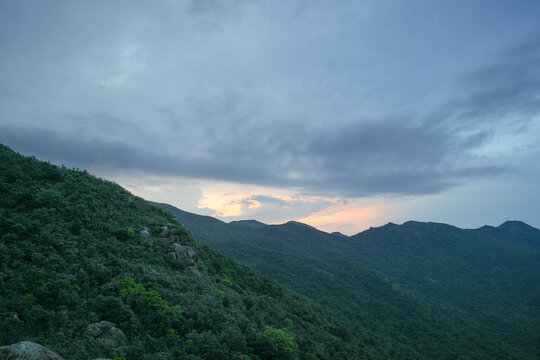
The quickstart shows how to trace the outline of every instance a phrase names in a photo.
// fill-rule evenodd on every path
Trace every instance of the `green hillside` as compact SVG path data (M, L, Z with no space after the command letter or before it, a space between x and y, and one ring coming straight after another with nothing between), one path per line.
M504 340L535 358L540 358L540 230L518 221L508 221L496 228L487 226L472 230L465 230L444 224L415 222L410 221L400 226L391 224L355 235L347 248L348 256L369 265L393 279L424 302L440 304L465 314L470 323L482 325L486 334Z
M272 227L252 220L228 224L165 206L180 220L126 191L114 183L94 178L84 171L72 170L18 155L6 147L0 145L0 355L4 346L25 340L39 343L68 359L246 359L538 359L538 243L538 230L518 222L508 222L497 228L486 227L476 230L463 230L440 224L408 223L402 226L390 225L350 237L331 235L297 222ZM195 240L194 238L254 267L259 273ZM285 288L260 272L284 284Z
M348 329L366 323L386 337L396 338L427 358L522 359L539 359L540 329L540 258L539 253L540 231L522 223L514 222L506 223L497 228L485 227L475 230L464 230L442 224L409 222L401 226L392 224L366 231L353 237L344 237L325 233L308 226L293 222L281 225L267 225L243 221L227 224L213 218L192 214L164 204L156 204L169 210L201 241L251 266L326 306L339 310Z
M39 342L67 359L92 359L100 357L123 359L337 359L387 358L389 340L372 337L367 333L341 335L340 325L328 311L231 259L195 241L169 213L150 205L111 182L100 180L83 171L66 169L19 155L0 145L0 347L24 340ZM185 260L175 254L175 242L193 251ZM396 344L398 351L408 351Z

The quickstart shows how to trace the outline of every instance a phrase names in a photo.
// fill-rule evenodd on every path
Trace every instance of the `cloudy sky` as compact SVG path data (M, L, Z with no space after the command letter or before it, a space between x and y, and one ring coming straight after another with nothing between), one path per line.
M0 9L0 141L23 154L82 169L117 182L139 196L228 221L253 218L272 224L296 219L326 230L353 234L368 227L409 220L444 222L467 228L517 219L540 227L540 1L416 1L199 0L187 1L61 1L1 0Z

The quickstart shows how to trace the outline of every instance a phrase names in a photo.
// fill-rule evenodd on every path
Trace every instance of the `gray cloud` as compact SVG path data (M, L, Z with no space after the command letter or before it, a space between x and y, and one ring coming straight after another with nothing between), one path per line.
M252 196L247 200L250 201L254 201L252 200L262 203L271 203L280 205L285 206L290 206L295 204L299 202L300 201L288 201L278 198L270 196L260 195L254 195L256 196Z
M119 169L138 169L151 173L213 179L272 186L296 187L305 191L354 196L363 196L377 194L413 194L439 192L467 178L497 174L505 169L501 166L461 166L452 162L466 155L467 150L476 148L484 142L485 136L476 134L463 139L457 139L439 130L430 129L423 125L412 127L403 122L397 122L359 123L328 131L318 129L302 132L301 128L284 129L254 128L241 137L227 137L217 138L200 154L190 152L189 148L177 153L166 153L159 147L159 139L147 138L137 145L119 141L108 141L97 138L88 138L82 133L70 136L62 135L50 130L27 130L19 128L1 128L0 140L28 154L40 154L43 158L79 167L97 167Z
M440 192L476 178L485 178L513 170L510 164L484 152L501 135L523 134L540 112L540 43L537 39L514 47L490 60L459 69L450 59L458 45L470 42L471 25L455 31L456 44L431 29L430 24L403 17L396 26L394 10L412 11L401 4L396 10L372 1L359 8L353 1L337 7L317 3L290 2L276 6L269 2L190 1L152 7L141 1L124 13L124 4L100 5L86 18L87 5L62 5L40 17L38 7L25 6L17 13L15 3L1 5L4 14L16 14L16 20L0 22L0 49L5 54L0 61L0 141L23 153L81 168L138 169L149 173L293 188L303 192L354 197L394 194L424 194ZM429 99L433 78L446 82L465 70L466 74L444 105ZM435 51L414 44L439 44ZM280 200L260 198L267 204Z
M468 73L460 79L458 90L464 91L464 96L444 105L433 116L435 122L452 123L457 126L470 126L478 125L491 127L510 122L515 125L528 123L531 117L540 113L540 55L540 41L537 36L534 40L525 42L519 46L515 46L503 52L498 61L492 64Z

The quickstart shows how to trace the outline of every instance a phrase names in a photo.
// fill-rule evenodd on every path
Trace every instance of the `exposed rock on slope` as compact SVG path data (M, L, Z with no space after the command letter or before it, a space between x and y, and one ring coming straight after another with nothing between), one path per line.
M11 345L0 347L0 354L2 360L65 360L61 356L36 343L28 341L22 341Z
M121 329L117 328L115 324L108 321L102 321L90 325L86 328L85 335L92 338L94 343L100 347L114 349L120 346L126 345L128 341L124 333Z
M190 246L185 245L181 245L177 243L174 243L174 250L175 251L171 252L171 256L176 260L182 263L189 265L193 265L196 261L197 257L196 256L196 251Z

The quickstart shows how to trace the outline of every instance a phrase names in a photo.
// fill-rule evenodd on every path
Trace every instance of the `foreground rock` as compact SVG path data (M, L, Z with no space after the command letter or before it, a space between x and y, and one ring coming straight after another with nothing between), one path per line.
M64 360L64 358L50 350L36 343L28 341L23 341L11 345L0 347L0 359L3 360Z

